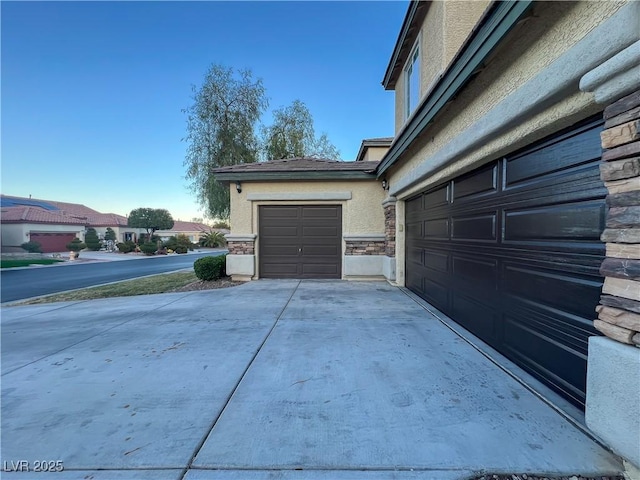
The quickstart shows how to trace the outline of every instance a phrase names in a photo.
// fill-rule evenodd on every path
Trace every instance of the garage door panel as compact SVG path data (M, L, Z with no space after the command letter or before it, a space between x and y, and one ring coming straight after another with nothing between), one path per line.
M407 235L408 238L423 238L423 221L417 222L410 222L408 221L406 225Z
M442 219L426 220L424 221L422 230L425 238L444 239L449 239L449 218L440 218Z
M506 265L503 274L503 290L506 294L523 298L554 308L562 312L567 312L572 314L589 318L594 315L591 303L595 306L598 302L602 283L593 278L583 278L563 272L557 272L543 271L532 268L526 268Z
M451 298L451 290L444 284L442 284L429 277L422 277L421 288L423 293L423 297L437 308L443 310L449 309Z
M334 258L340 254L339 247L332 245L304 245L302 248L302 253L305 257L309 257L306 260L312 261L312 257L332 257Z
M406 270L407 286L577 405L584 407L588 336L596 334L592 324L602 285L599 267L604 257L604 246L599 237L605 226L605 189L599 177L600 139L602 121L591 121L524 150L508 156L408 200L405 207L407 231ZM449 227L450 237L443 235L445 224Z
M452 295L452 302L451 311L459 323L469 330L473 333L489 341L493 340L497 337L496 326L498 317L497 312L493 309L491 304L479 301L478 298L465 295L456 290Z
M269 208L260 208L260 215L262 219L268 219L273 218L282 220L289 219L296 220L299 216L299 212L296 207L284 206L269 206Z
M514 186L521 182L537 179L541 181L546 181L548 176L566 169L600 159L602 150L599 136L593 135L593 128L586 127L573 134L556 139L533 150L511 157L504 165L505 177L505 187Z
M267 245L261 247L261 253L265 258L278 257L286 256L297 257L299 253L299 248L297 244L293 245L279 245Z
M449 274L449 256L447 253L443 253L427 249L424 249L424 266L438 272Z
M505 325L505 336L514 341L505 341L502 348L502 352L527 368L536 377L553 387L575 403L582 403L587 380L581 373L586 367L586 356L580 355L560 344L554 342L535 331L527 329L524 325L506 320ZM540 349L544 351L545 355L539 355Z
M335 238L338 234L339 228L336 226L316 226L311 225L307 226L303 226L302 233L304 237L329 237Z
M590 202L545 206L540 208L524 210L513 210L504 212L504 240L513 242L519 240L535 241L556 240L598 241L604 228L605 214L605 206L602 201L590 201Z
M294 276L298 273L297 262L293 263L279 262L270 262L266 260L262 263L262 270L261 274L264 276L270 275L287 276Z
M461 179L453 181L452 196L452 202L469 201L480 194L484 195L497 192L498 184L497 186L498 179L497 174L499 165L495 164L487 168L482 169L469 176L466 176Z
M452 218L452 231L451 238L457 240L480 241L486 241L495 242L497 239L497 228L496 213L466 218Z
M295 237L294 238L298 236L298 227L295 225L290 226L281 224L276 227L265 227L262 233L265 237L270 238Z
M324 263L304 263L302 269L302 274L306 276L314 276L339 275L340 271L337 265L334 264L332 265Z
M448 204L450 199L450 189L448 185L431 192L425 195L424 200L425 204L427 204L432 208L443 206ZM415 211L419 212L423 209L416 206L414 207Z
M302 214L303 218L308 219L337 219L339 215L335 207L319 207L315 206L313 207L302 207Z
M482 289L495 289L498 276L498 268L497 261L488 259L481 260L476 258L460 256L454 253L452 257L452 273L457 280L464 280L472 283L475 288Z

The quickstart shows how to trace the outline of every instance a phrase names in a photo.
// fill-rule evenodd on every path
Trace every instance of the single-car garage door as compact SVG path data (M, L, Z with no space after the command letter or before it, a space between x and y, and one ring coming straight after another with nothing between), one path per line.
M333 205L316 205L284 206L259 206L259 275L263 278L341 278L341 249L342 245L341 230L341 206Z
M76 235L72 233L52 232L48 232L44 233L30 233L30 242L38 242L41 246L42 253L62 252L67 251L66 245L74 239Z
M606 191L599 177L601 121L593 121L567 131L412 198L406 203L406 283L408 287L522 367L579 406L584 407L588 337L596 333L592 324L602 284L598 270L604 255L604 246L598 238L604 228Z

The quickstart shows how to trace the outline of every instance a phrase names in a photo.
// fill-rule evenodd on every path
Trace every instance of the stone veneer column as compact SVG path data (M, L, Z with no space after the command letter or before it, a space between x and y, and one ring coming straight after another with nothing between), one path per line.
M382 205L384 210L385 226L385 257L383 261L383 273L386 279L390 281L396 281L396 205L397 199L391 196L383 201Z
M229 252L226 259L226 271L227 275L231 276L234 281L250 281L255 274L255 244L256 234L242 235L226 234L227 246Z
M601 238L606 244L606 256L600 270L605 279L600 304L596 309L598 316L593 325L606 336L592 336L589 340L585 421L588 427L624 459L626 467L632 478L640 477L640 450L637 445L640 434L640 316L640 93L638 89L638 72L640 68L640 41L637 41L583 76L580 82L581 91L593 92L596 102L609 105L604 111L605 126L601 136L603 150L601 176L608 190L606 224Z
M605 150L602 157L601 176L609 193L606 200L609 208L606 219L606 228L601 237L606 244L606 257L599 271L605 278L601 303L597 308L598 318L595 322L595 327L606 336L620 342L636 346L640 344L640 91L636 91L606 108L604 112L605 123L604 130L601 134L602 146Z

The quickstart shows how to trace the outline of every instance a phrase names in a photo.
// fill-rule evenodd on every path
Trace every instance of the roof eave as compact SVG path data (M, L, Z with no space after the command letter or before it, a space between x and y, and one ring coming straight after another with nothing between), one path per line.
M386 90L394 89L398 75L397 73L404 63L402 56L403 52L407 47L407 42L412 36L412 30L416 23L421 23L424 18L428 5L432 0L426 1L410 1L401 29L383 79L382 84ZM414 42L410 42L409 49Z
M412 144L427 126L445 106L462 89L484 62L500 44L504 38L526 13L534 2L533 0L518 0L513 2L496 2L483 18L472 35L436 84L428 97L423 100L412 117L399 134L377 168L378 177L382 176L400 157Z
M237 181L270 181L277 180L284 181L307 180L376 180L375 171L289 171L287 172L239 172L217 173L215 175L216 180L225 183Z

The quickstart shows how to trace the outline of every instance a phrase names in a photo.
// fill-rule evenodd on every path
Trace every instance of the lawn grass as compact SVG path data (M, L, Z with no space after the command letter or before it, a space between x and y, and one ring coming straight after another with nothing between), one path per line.
M0 260L0 268L9 268L22 267L32 265L49 265L64 261L59 259L47 258L35 258L33 259L4 259Z
M194 282L198 281L198 279L193 271L186 272L177 272L157 275L130 280L97 287L93 287L69 292L41 297L13 304L14 305L26 305L67 301L76 301L115 297L167 293Z

